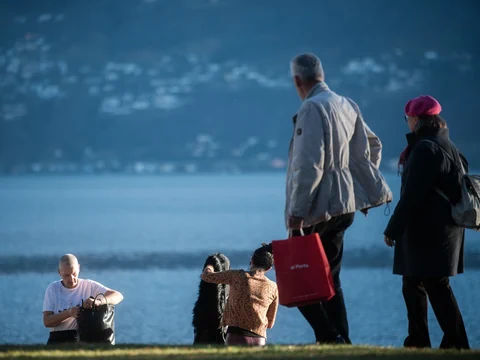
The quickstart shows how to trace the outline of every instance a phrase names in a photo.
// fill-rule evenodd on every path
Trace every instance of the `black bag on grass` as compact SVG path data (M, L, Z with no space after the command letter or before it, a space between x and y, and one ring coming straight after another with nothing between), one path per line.
M114 315L115 317L114 305L109 304L104 294L98 294L93 301L92 309L86 309L82 307L79 315L77 319L79 337L81 342L94 343L100 343L115 344L114 324ZM103 297L106 302L104 304L96 306L95 302L98 297Z

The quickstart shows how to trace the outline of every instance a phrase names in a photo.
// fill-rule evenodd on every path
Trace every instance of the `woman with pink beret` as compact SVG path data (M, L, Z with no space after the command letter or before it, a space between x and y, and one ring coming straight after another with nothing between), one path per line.
M442 109L440 103L431 96L420 96L409 101L405 107L405 120L410 131L407 135L408 145L400 156L399 165L402 181L400 198L392 216L384 232L386 245L394 248L394 260L393 273L402 276L403 282L402 290L408 315L408 335L403 344L407 347L431 347L427 320L428 298L444 335L440 347L469 349L469 344L463 320L455 297L448 278L464 272L464 229L455 224L451 215L451 204L458 202L461 196L460 179L461 181L460 162L468 169L467 162L450 139L446 121L439 115ZM443 151L449 154L453 161Z

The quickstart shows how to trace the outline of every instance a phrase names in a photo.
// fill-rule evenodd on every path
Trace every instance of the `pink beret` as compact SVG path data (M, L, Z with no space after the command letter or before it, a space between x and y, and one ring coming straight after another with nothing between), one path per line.
M440 103L436 99L432 97L427 95L428 96L421 96L408 101L405 107L405 111L406 115L410 116L433 115L438 115L442 109Z

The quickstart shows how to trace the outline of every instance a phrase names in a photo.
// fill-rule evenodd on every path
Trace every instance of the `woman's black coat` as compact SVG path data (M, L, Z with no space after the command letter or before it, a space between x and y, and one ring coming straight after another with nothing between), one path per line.
M452 203L456 203L460 198L461 191L460 184L461 175L458 169L439 147L440 146L458 162L462 161L467 169L466 161L449 139L448 130L444 129L423 128L414 133L408 134L409 154L402 175L402 186L400 199L388 224L384 234L395 241L394 266L393 270L394 274L409 276L430 277L443 277L452 276L464 272L464 229L455 225L451 215L451 205L434 190L436 186L445 193ZM435 144L421 140L429 140L435 142Z

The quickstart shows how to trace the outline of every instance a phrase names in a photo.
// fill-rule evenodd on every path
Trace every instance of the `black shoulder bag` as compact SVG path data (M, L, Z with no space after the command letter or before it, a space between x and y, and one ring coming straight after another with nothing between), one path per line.
M79 337L81 342L94 343L100 343L115 344L114 324L114 315L115 317L114 305L109 305L104 293L97 295L93 300L93 304L91 309L86 309L82 307L77 320ZM95 303L97 298L102 297L105 299L105 304L96 306Z

